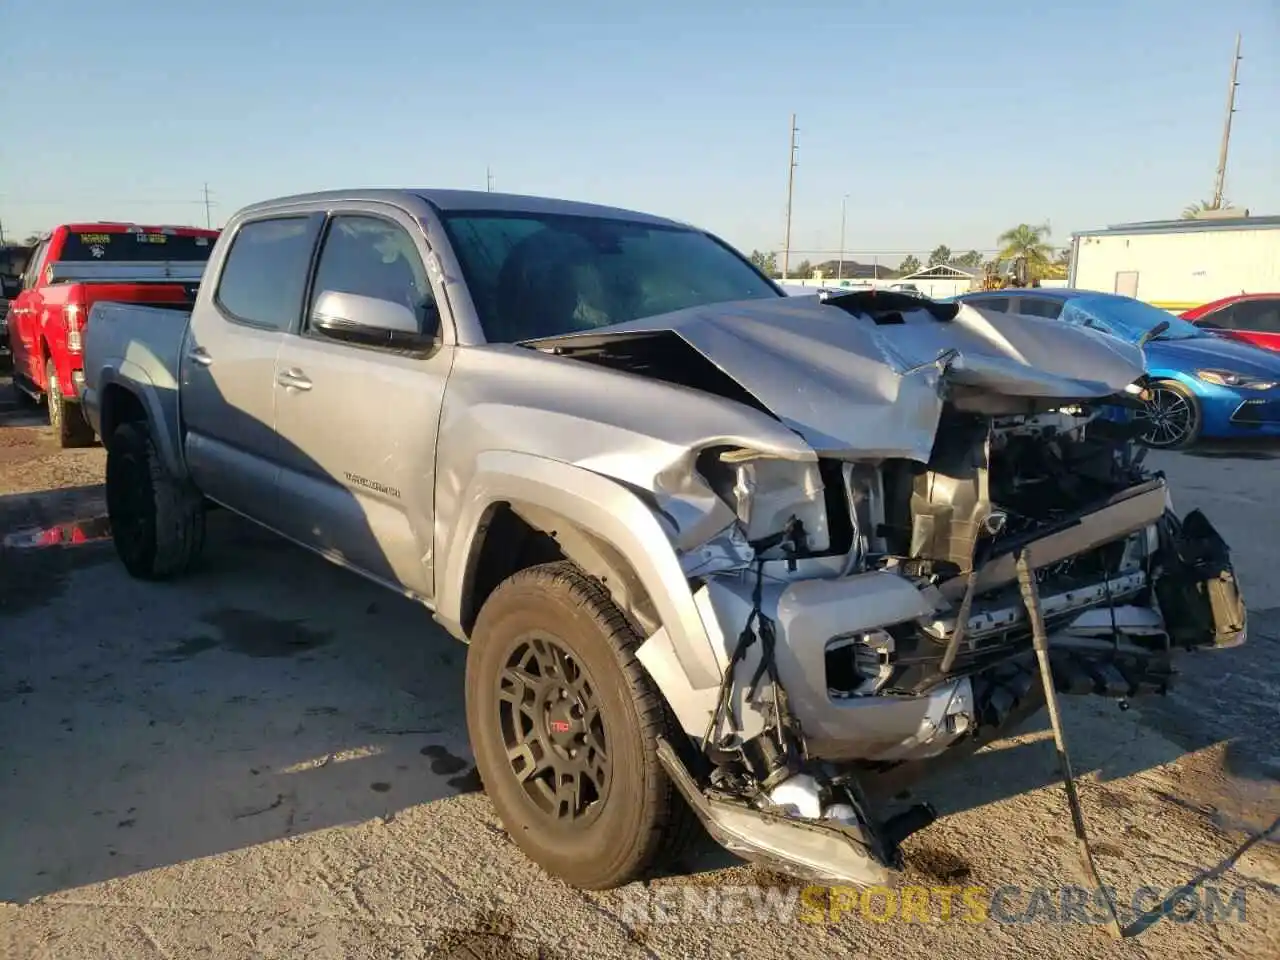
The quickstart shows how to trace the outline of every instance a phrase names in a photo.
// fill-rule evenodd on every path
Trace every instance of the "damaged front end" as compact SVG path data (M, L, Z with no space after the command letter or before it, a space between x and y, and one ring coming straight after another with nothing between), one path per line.
M813 460L786 459L731 445L707 445L693 458L693 475L667 479L666 490L699 488L714 494L717 533L693 544L681 539L676 507L657 496L723 675L719 687L696 689L678 672L673 638L660 627L638 651L688 733L692 745L662 743L659 754L675 782L716 839L740 856L768 860L805 877L857 884L885 883L900 863L899 843L934 817L926 805L881 819L866 798L868 777L975 749L1031 714L1056 692L1126 697L1163 692L1173 680L1176 649L1233 646L1245 640L1247 618L1226 545L1201 512L1177 518L1163 476L1146 469L1128 412L1141 388L1140 359L1108 356L1096 341L1080 341L1107 375L1098 381L1051 366L1043 342L1022 340L1015 326L965 307L854 294L791 308L795 327L764 327L748 314L719 353L716 322L652 331L558 341L555 352L708 390L709 385L779 416L814 448ZM765 371L751 377L740 343L753 337L785 362L810 362L811 380L788 393ZM815 403L838 390L841 375L862 390L840 413ZM1036 623L1047 637L1052 692L1037 683ZM697 356L714 361L711 372L697 373Z

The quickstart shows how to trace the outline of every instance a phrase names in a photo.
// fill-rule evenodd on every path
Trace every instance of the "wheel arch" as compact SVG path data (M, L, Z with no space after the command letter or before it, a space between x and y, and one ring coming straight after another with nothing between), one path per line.
M109 368L102 372L96 397L85 408L95 429L105 444L118 426L127 422L141 422L145 424L166 467L175 478L185 476L185 470L177 446L177 424L176 391L167 391L174 396L170 410L144 371L125 360L118 370Z
M714 686L721 678L708 633L672 545L653 510L635 493L613 480L580 467L527 454L504 451L483 453L462 500L442 565L437 568L437 618L457 636L467 637L486 596L506 577L525 566L562 558L572 560L603 585L643 637L664 626L687 681L696 689Z

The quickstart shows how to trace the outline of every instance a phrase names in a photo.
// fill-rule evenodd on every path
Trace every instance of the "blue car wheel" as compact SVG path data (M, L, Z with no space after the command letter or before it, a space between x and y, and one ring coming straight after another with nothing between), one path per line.
M1147 446L1159 449L1177 450L1191 446L1198 439L1203 421L1200 405L1196 396L1179 382L1169 380L1155 382L1148 389L1149 398L1144 416L1148 428L1141 438Z

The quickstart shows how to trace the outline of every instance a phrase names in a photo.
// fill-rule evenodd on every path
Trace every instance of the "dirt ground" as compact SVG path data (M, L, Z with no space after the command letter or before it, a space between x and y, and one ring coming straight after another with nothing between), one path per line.
M180 584L148 585L127 579L103 535L102 450L57 451L42 415L20 411L0 381L0 779L0 958L135 958L690 957L890 956L895 957L1280 957L1280 842L1274 832L1280 802L1280 512L1275 509L1276 461L1172 455L1162 458L1181 510L1203 506L1231 541L1251 607L1251 640L1240 649L1195 655L1168 698L1136 702L1126 711L1101 698L1070 699L1065 710L1068 734L1101 873L1126 905L1141 885L1165 890L1191 882L1244 893L1247 915L1218 922L1150 917L1118 945L1100 928L1039 915L1027 923L873 920L855 910L835 924L719 913L664 915L651 904L686 895L705 898L750 885L785 892L801 885L706 848L677 875L607 893L584 893L547 878L508 841L473 771L463 723L463 649L434 626L427 612L221 513L212 517L207 562ZM1043 719L918 789L944 816L908 841L909 881L937 886L1050 887L1078 884L1071 827Z

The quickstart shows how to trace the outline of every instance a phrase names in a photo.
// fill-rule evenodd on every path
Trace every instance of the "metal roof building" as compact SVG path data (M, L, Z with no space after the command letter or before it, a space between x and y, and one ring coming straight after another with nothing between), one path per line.
M1232 294L1280 291L1280 216L1219 216L1190 219L1130 223L1073 233L1069 287L1119 293L1177 312Z

